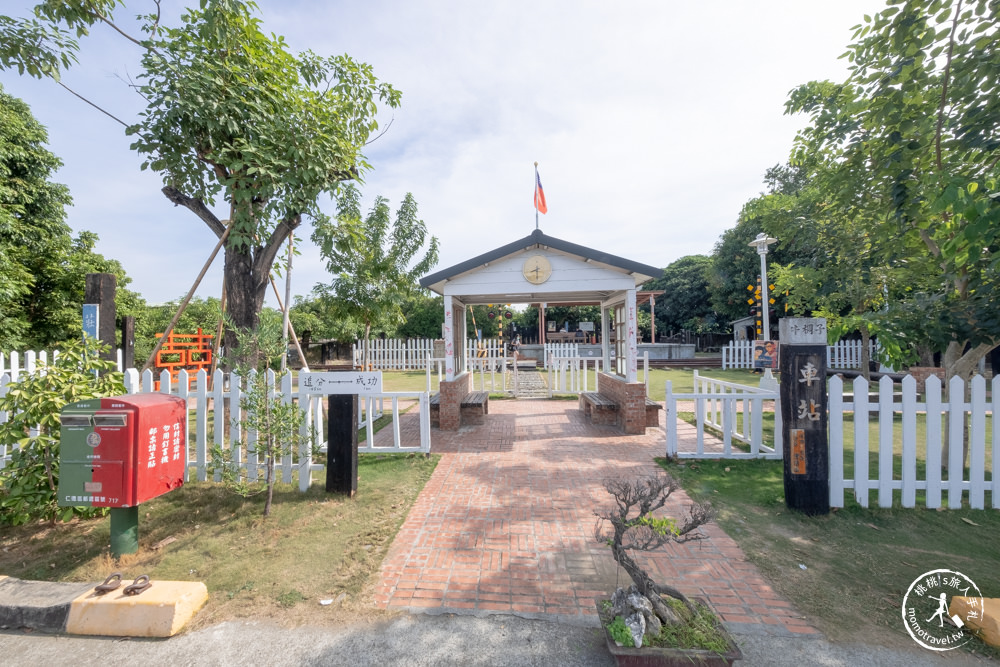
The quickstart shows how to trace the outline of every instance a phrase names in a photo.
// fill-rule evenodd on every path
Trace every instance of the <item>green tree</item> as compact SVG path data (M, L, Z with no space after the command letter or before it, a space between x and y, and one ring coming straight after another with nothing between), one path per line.
M892 337L901 351L908 347L907 340L926 340L942 354L947 376L969 377L980 359L1000 341L1000 321L996 309L1000 215L997 130L1000 125L1000 98L994 85L1000 66L1000 4L987 0L912 0L895 2L857 27L848 55L852 72L845 84L811 83L792 91L786 110L810 114L810 123L797 137L792 159L810 167L810 178L820 179L825 204L843 215L859 213L857 240L871 248L870 254L854 245L857 255L869 255L872 263L905 278L905 286L885 310L883 342Z
M303 340L311 339L330 340L352 343L360 338L363 333L363 325L353 317L341 312L335 300L328 298L322 290L314 289L308 297L296 297L294 305L290 312L292 324Z
M198 216L220 240L225 237L225 278L228 289L227 313L235 328L256 329L272 266L283 241L306 219L325 220L317 201L322 194L334 194L340 182L357 177L369 167L360 151L376 128L379 101L396 108L400 93L377 81L370 67L345 56L323 58L309 51L293 56L282 38L262 32L255 3L236 0L205 0L182 16L179 28L161 25L159 13L141 18L143 36L131 37L113 18L121 0L75 0L71 2L48 1L35 7L35 19L0 18L0 66L38 77L55 78L75 60L79 47L71 32L81 38L96 24L106 24L143 51L138 91L148 103L137 122L127 125L126 132L136 138L132 147L146 159L141 166L162 174L164 196ZM221 220L212 209L219 199L228 204L228 220ZM226 346L237 349L234 330L227 329Z
M348 184L339 195L336 223L326 220L317 222L313 235L333 279L331 285L317 285L316 290L332 302L337 311L363 324L365 345L363 363L367 368L369 357L369 340L373 326L396 326L403 318L401 307L404 299L416 289L417 279L436 265L438 257L438 239L431 236L424 256L413 263L427 240L427 227L417 216L417 203L410 192L405 196L394 221L390 219L388 200L378 196L366 218L362 218L359 190Z
M441 337L444 318L443 298L439 296L432 296L423 289L408 295L404 300L401 307L405 321L395 330L398 336L406 338L425 338L436 339ZM495 324L491 335L495 335ZM479 316L477 310L477 321Z
M0 87L0 351L50 347L56 342L78 338L82 322L81 312L87 272L106 272L116 274L119 289L118 314L131 314L143 305L141 297L125 288L131 281L120 264L93 251L98 236L84 230L74 238L65 219L65 207L72 202L67 188L50 180L62 162L46 148L47 132L35 119L24 102L3 92Z
M644 290L663 290L664 294L656 298L655 310L657 331L664 334L675 331L686 330L705 332L718 331L721 324L712 306L709 288L709 280L712 263L708 256L700 255L692 255L678 259L665 268L661 276L644 284ZM647 313L650 309L648 305L641 308Z
M708 276L712 307L718 315L721 330L728 330L731 322L751 315L748 286L755 286L760 276L760 261L757 250L748 244L762 231L776 237L780 241L770 247L767 259L768 265L786 263L800 257L808 264L813 249L807 237L792 234L793 230L779 234L772 215L763 215L757 202L763 198L773 212L792 219L806 215L792 206L807 179L804 169L796 165L776 165L766 170L764 178L766 191L743 207L736 226L724 232L714 247ZM781 293L772 296L781 304Z

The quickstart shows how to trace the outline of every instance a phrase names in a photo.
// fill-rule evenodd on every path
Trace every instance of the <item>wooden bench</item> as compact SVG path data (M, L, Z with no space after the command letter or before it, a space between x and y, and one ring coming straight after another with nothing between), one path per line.
M430 422L431 426L440 428L440 393L435 393L429 397L429 406Z
M580 409L584 411L585 416L594 424L617 425L617 417L618 405L611 399L597 392L581 392L579 402Z
M646 427L655 427L659 426L659 410L663 409L663 405L657 402L653 401L647 397L645 400L645 423Z
M488 402L489 394L485 391L469 392L463 398L460 405L461 420L462 424L472 424L477 425L485 423L485 417L488 413Z

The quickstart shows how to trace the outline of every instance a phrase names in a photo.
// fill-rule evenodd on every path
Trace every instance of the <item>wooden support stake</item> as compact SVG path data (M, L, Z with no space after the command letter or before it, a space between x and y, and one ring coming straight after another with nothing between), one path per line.
M302 370L308 372L309 372L309 367L294 328L289 319L289 332L299 354L302 364ZM283 309L282 301L273 277L270 277L270 282L279 306L279 309Z
M155 346L150 356L140 371L140 375L150 368L158 353L176 325L201 282L227 238L231 229L231 225L226 228L188 293L180 305L175 315Z

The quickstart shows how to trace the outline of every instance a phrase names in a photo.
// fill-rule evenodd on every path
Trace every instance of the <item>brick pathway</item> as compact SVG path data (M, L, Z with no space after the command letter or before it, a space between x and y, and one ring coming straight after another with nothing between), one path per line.
M443 456L411 511L384 561L375 599L377 606L415 611L447 611L457 613L508 613L580 624L597 624L594 598L607 595L628 576L619 572L608 548L594 540L595 510L611 500L601 483L608 476L652 474L657 468L652 459L665 453L663 430L650 428L644 436L624 436L613 427L586 424L576 402L543 400L491 401L486 424L451 433L432 429L432 451ZM702 528L708 539L681 545L669 545L654 553L638 554L655 579L676 585L683 593L707 598L732 630L785 636L817 633L790 604L770 588L734 542L715 523ZM678 490L667 509L669 515L681 517L690 499Z

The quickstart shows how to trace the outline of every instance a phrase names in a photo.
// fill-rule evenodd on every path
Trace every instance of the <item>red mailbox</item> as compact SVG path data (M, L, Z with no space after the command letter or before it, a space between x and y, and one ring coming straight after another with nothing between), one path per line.
M60 506L133 507L183 485L186 460L187 411L185 399L157 392L86 400L67 405L61 413L60 469L58 493Z

